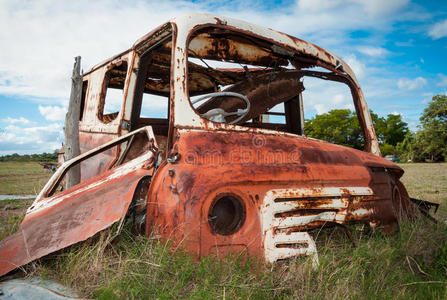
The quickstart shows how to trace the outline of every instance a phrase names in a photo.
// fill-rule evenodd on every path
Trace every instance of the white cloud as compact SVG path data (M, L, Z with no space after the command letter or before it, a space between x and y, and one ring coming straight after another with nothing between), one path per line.
M307 119L316 113L321 114L325 113L333 109L354 109L352 97L348 86L342 83L335 82L309 77L305 77L304 80L303 102L304 106L305 118Z
M66 1L47 0L22 2L0 1L0 26L8 30L0 30L0 39L2 46L0 53L0 94L10 94L37 97L36 101L48 105L63 105L68 102L70 87L70 77L74 56L82 55L82 64L85 71L95 64L128 48L140 37L174 16L191 11L207 11L212 13L231 16L280 30L293 35L308 35L314 43L319 41L327 45L331 43L340 43L346 30L386 27L396 19L396 12L405 8L408 0L386 1L351 0L346 2L341 0L329 1L320 0L316 2L308 0L297 1L296 7L280 9L274 11L259 11L253 1L239 1L216 3L201 1L193 3L177 0L170 0L161 2L152 0L131 2L125 1L111 3L105 0L93 1L86 0Z
M342 2L338 0L308 0L300 0L296 2L299 9L306 10L310 12L314 12L323 11L330 9L333 9L338 6L342 4Z
M54 123L46 126L29 127L25 128L14 125L5 126L0 135L0 155L11 153L18 153L22 154L27 153L34 153L51 152L61 147L61 144L63 140L63 136L62 125Z
M434 39L439 39L445 37L447 37L447 19L442 21L441 21L432 26L428 32L428 35Z
M364 77L366 74L366 66L361 62L360 62L354 54L350 54L345 57L344 58L344 59L348 64L354 72L357 78L359 79L364 78Z
M389 51L384 48L380 47L370 46L360 46L357 48L360 53L370 56L375 57L380 57L382 58L389 54Z
M439 86L444 87L442 86L447 86L447 75L442 74L438 74L439 80L436 85Z
M384 0L376 0L374 1L368 0L300 0L296 2L298 8L310 12L319 12L332 10L336 10L341 8L345 8L355 9L363 12L363 16L366 12L367 15L372 16L381 17L389 15L405 7L409 2L409 0L396 0L392 1Z
M143 95L141 111L140 115L143 117L158 118L167 118L168 106L168 98L166 97L159 96L147 94Z
M0 53L0 94L4 94L37 97L36 101L42 101L46 104L63 104L68 102L71 81L70 77L75 55L82 55L82 67L86 72L91 66L128 48L140 37L159 25L176 15L193 9L197 6L193 3L189 4L180 1L150 2L140 1L132 3L127 2L91 1L84 0L71 2L47 0L26 2L0 1L0 26L8 30L0 30L0 39L2 46Z
M4 119L1 120L4 122L11 124L21 124L28 125L35 124L35 122L33 122L23 117L18 118L14 118L8 117Z
M313 34L308 36L314 41L321 31L330 32L327 36L336 35L341 31L345 30L349 30L373 28L389 28L389 23L403 17L397 13L404 11L410 0L394 0L396 1L380 0L373 1L369 0L297 0L295 10L288 14L284 14L278 18L272 18L272 16L264 16L264 22L276 22L274 27L282 30L289 31L293 28L300 34Z
M398 88L404 90L413 90L420 89L426 85L427 84L427 80L425 78L421 77L418 77L413 79L405 78L400 78L397 83Z
M387 0L373 0L375 1L367 0L351 0L352 2L360 4L367 13L374 16L381 17L389 15L394 13L407 6L410 1L408 0L395 0L391 1Z
M66 111L63 107L57 106L45 106L39 105L38 108L40 113L46 120L51 121L63 121L65 118Z

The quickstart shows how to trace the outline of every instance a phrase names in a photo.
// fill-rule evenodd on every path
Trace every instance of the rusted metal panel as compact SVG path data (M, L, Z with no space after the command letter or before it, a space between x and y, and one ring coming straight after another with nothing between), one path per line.
M254 128L243 132L222 132L187 129L178 131L178 140L174 146L181 155L180 159L173 164L162 165L153 180L149 194L152 207L147 216L147 233L152 232L154 224L163 237L173 239L177 245L185 248L199 256L217 253L223 256L226 245L236 245L251 254L262 256L270 261L299 252L314 253L312 240L305 234L295 234L297 241L307 240L308 250L303 250L280 248L280 254L269 254L272 250L271 240L266 233L282 224L269 224L266 215L275 215L287 221L288 233L305 232L331 222L340 224L363 223L387 232L395 230L397 220L393 212L390 181L394 177L393 173L387 173L388 183L382 186L380 175L371 171L368 165L379 164L395 171L397 175L401 171L399 167L372 154L302 137L259 134ZM224 194L233 195L240 199L245 209L245 221L237 232L228 236L216 234L209 225L209 212L214 200ZM289 199L274 203L280 211L274 211L271 199ZM286 237L281 233L279 240Z
M98 186L93 186L95 182L85 183L75 187L83 192L67 190L69 194L65 193L51 200L55 202L52 206L39 208L37 212L31 212L27 214L17 233L7 238L0 243L0 276L5 274L14 269L43 256L83 240L108 227L120 219L123 218L132 199L133 191L139 179L145 175L146 171L138 172L134 171L114 180L110 180ZM108 171L105 175L110 175ZM72 196L70 192L75 192Z
M5 274L14 269L43 256L88 238L111 225L124 217L130 204L139 180L150 174L155 157L153 152L149 151L133 160L105 172L69 189L52 196L57 185L69 168L84 159L127 139L133 135L145 132L153 142L154 138L151 128L143 128L132 133L105 144L64 163L51 178L28 210L18 232L0 242L0 276Z
M202 33L194 37L189 44L188 50L191 57L199 56L206 59L210 58L215 59L223 59L231 61L236 61L240 63L250 63L261 66L270 66L272 60L278 60L278 66L285 66L289 63L286 59L276 56L270 51L265 50L256 45L254 45L248 40L245 42L231 41L225 37L213 37L208 33Z

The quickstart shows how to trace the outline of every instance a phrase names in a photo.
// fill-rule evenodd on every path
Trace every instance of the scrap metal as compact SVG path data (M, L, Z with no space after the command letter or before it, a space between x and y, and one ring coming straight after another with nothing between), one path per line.
M173 247L181 247L197 257L214 254L221 255L234 251L263 257L268 264L298 255L312 255L317 262L317 250L312 231L321 227L359 223L387 233L396 232L401 217L412 217L415 211L405 188L399 179L404 172L399 166L382 158L369 110L356 77L346 62L324 49L289 35L234 19L217 17L206 14L194 14L176 18L157 28L140 39L129 49L99 64L83 75L83 96L79 126L81 155L61 165L29 209L17 233L0 242L0 276L36 259L88 238L117 222L122 223L130 211L138 217L147 235L157 233L164 239L171 239ZM303 108L304 76L342 83L349 87L362 131L365 147L362 151L310 138L305 135ZM143 95L164 96L167 102L167 118L141 117ZM122 89L123 95L120 110L112 113L103 112L109 88ZM60 192L66 171L75 164L81 164L81 184ZM190 98L210 94L208 102L197 105ZM285 105L283 114L271 109L278 105ZM284 122L265 121L275 117L284 117Z

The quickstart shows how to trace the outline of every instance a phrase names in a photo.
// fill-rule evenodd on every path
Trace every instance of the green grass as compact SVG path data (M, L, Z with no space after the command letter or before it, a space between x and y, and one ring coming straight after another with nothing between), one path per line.
M6 237L13 234L14 233L18 230L21 223L24 217L23 215L11 215L6 218L2 219L0 225L0 240L2 240Z
M243 256L227 257L223 259L208 257L196 261L189 255L181 251L173 253L167 244L160 241L130 234L126 231L122 234L119 241L111 245L107 243L107 232L58 254L44 262L40 270L44 276L58 280L80 291L83 295L100 299L317 299L445 299L447 295L447 231L445 226L422 222L406 223L401 226L400 234L390 237L377 233L366 235L359 230L351 229L358 247L353 247L340 228L325 230L318 240L320 266L314 269L309 258L299 258L266 267L256 259Z
M23 219L26 208L31 204L33 200L18 200L9 199L5 200L0 200L0 240L16 232L19 228L20 224Z
M440 215L445 219L447 219L447 163L412 163L410 164L400 164L399 166L403 168L405 172L401 180L408 190L410 197L421 199L442 204L440 207Z
M189 255L181 251L174 253L169 249L169 245L154 239L149 239L142 236L134 236L125 231L120 237L120 241L112 246L106 247L105 238L106 234L101 235L87 245L83 244L60 254L45 265L47 276L54 277L54 274L66 284L76 287L85 294L101 299L183 299L187 298L196 299L215 299L221 297L224 292L228 299L243 298L263 298L274 291L273 283L268 272L260 271L262 267L256 260L230 257L220 260L214 257L209 257L196 261Z
M8 199L0 201L0 209L17 209L22 208L30 204L29 202L20 200L12 199Z
M359 227L350 227L356 247L352 245L342 229L337 227L321 231L316 241L319 253L319 267L313 269L310 258L303 257L267 266L255 258L243 255L223 258L209 257L197 260L180 250L173 252L167 243L154 238L130 234L126 227L117 241L109 242L114 229L109 229L82 243L77 244L41 260L36 271L34 265L27 268L29 273L57 280L79 291L82 296L104 299L386 299L447 299L447 228L443 221L436 225L421 219L414 222L401 222L399 235L385 236L379 232L367 234ZM445 214L447 203L446 178L447 164L402 164L406 172L403 180L411 196L441 203L444 208L441 212ZM11 220L11 228L17 228L17 220Z
M38 194L42 188L51 176L51 174L44 170L43 167L36 162L0 162L0 194L13 195L19 195Z

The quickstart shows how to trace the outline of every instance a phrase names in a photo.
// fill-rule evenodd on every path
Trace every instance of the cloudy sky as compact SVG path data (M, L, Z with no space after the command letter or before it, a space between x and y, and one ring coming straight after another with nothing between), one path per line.
M383 117L391 113L401 113L411 129L415 130L422 110L434 94L447 94L447 3L443 1L377 0L296 0L256 1L252 0L222 1L102 1L59 1L55 0L23 1L0 0L0 105L0 154L48 152L58 148L63 140L63 122L70 92L70 77L75 55L82 55L82 68L87 71L91 66L128 48L140 37L155 27L177 15L190 12L205 12L232 17L275 29L301 38L323 47L343 58L354 70L362 86L370 108ZM306 111L308 116L338 107L350 107L350 99L337 87L332 87L308 96ZM310 86L318 87L317 83L309 82Z

